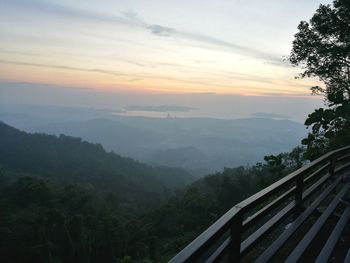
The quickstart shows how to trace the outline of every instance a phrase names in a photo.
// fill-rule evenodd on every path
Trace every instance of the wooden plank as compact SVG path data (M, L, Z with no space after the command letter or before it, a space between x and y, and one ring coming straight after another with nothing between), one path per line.
M295 181L297 176L301 174L305 174L311 170L316 166L321 164L323 162L327 161L334 155L339 155L344 152L350 151L350 146L346 146L337 150L331 151L306 165L293 172L267 187L250 197L244 200L235 206L242 208L244 213L248 212L251 208L265 200L289 184ZM335 171L338 172L338 170Z
M257 242L267 234L271 232L276 225L287 216L295 209L296 205L294 201L290 203L279 212L250 236L242 242L241 249L241 254L244 255L250 251Z
M290 227L283 232L266 250L262 253L256 261L258 263L268 262L278 251L289 239L302 224L315 210L321 203L332 191L337 186L341 179L339 178L326 188L317 199L315 199L311 205L307 207L307 209L291 223Z
M248 227L249 226L257 221L261 216L266 214L276 206L292 195L295 189L295 187L293 187L293 188L289 190L277 199L259 211L250 218L249 217L243 225L246 230L248 223ZM223 243L209 258L207 262L215 262L215 260L220 259L223 257L229 248L226 246L229 244L230 238L227 238ZM305 192L303 198L304 199L308 198L312 193L320 187L329 179L329 175L327 176L322 178ZM340 178L330 186L331 190L339 183L340 179ZM324 192L328 192L326 189Z
M339 240L346 225L350 217L350 207L347 207L338 222L328 239L327 241L316 260L315 263L326 263L330 257L334 248L336 244Z
M236 207L242 208L243 213L249 212L249 210L253 208L258 204L266 200L275 194L280 190L287 186L296 180L297 177L301 174L305 174L311 170L316 166L321 164L323 162L327 161L334 155L339 155L342 153L350 150L350 146L346 146L337 150L332 151L324 155L304 166L284 177L278 181L274 183L236 205ZM337 168L334 172L338 172Z
M229 243L230 247L229 248L229 259L232 263L233 259L237 262L239 262L241 257L241 253L240 252L242 239L243 229L243 217L241 216L236 216L232 222L230 230L230 234L231 240Z
M168 262L174 263L181 262L193 262L198 259L202 255L203 255L205 251L221 237L224 233L230 229L231 223L234 217L239 213L241 209L235 206L225 214L200 235L193 241Z
M345 259L344 262L345 263L350 263L350 249L349 249Z
M350 154L347 154L338 158L338 161L343 161L345 159L346 160L350 158Z
M287 187L296 180L296 178L309 172L316 166L321 164L321 163L329 160L329 158L335 155L339 156L345 152L350 151L350 146L345 147L328 153L288 175L271 185L233 207L224 215L187 246L178 254L174 258L170 260L171 263L184 262L192 262L199 258L217 241L230 229L236 227L231 225L235 220L235 218L243 216L243 214L247 213L258 205L267 200L281 190ZM260 239L259 233L255 233L256 235L245 241L246 248L250 247L256 240ZM276 224L282 219L277 219L283 215L282 209L279 215L277 214L270 223ZM265 229L260 229L260 234L263 235L269 231L269 227L265 227ZM345 166L337 168L336 172L345 168Z
M311 194L313 194L323 186L328 180L332 178L330 174L326 174L328 175L322 177L321 179L316 182L305 191L303 195L303 201L305 201L313 195Z
M296 183L295 200L296 205L295 214L298 215L303 211L303 206L302 208L303 202L303 193L304 183L304 179L301 173L297 178Z
M343 197L350 187L350 183L347 183L328 206L327 208L314 224L304 237L298 244L294 249L285 262L288 263L293 263L297 262L308 247L310 244L314 239L327 220L331 215L333 213L339 202L339 199Z
M305 178L304 183L305 184L306 184L310 181L318 177L322 172L323 171L328 168L329 168L330 163L328 161L326 164L322 166L314 172L307 177Z
M350 162L348 163L347 163L337 168L336 168L335 172L336 170L336 173L338 173L347 168L350 167Z
M243 213L249 212L249 210L271 197L279 191L291 184L291 183L296 181L297 177L308 172L313 169L315 165L317 165L326 160L331 156L329 153L295 171L276 182L267 187L250 197L244 200L235 206L242 208Z
M342 148L335 150L333 150L332 152L328 152L332 155L336 155L338 157L343 156L343 154L350 150L350 145L348 146L346 146Z
M295 188L296 187L293 187L270 203L260 210L251 216L249 217L243 222L243 225L244 231L252 226L259 220L265 216L270 212L280 205L282 202L286 200L294 194Z
M205 261L206 263L219 262L220 262L225 255L226 255L228 250L230 246L231 238L229 237L220 245L218 249L216 249L214 253Z

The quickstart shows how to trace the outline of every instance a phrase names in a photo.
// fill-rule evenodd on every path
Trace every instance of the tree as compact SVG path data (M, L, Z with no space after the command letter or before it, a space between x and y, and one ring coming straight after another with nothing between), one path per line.
M288 173L296 170L302 167L306 162L304 158L305 152L305 148L300 146L296 146L298 147L293 148L291 152L284 152L277 155L269 155L264 157L264 161L267 163L263 165L270 172L269 179L273 181L281 178Z
M309 22L301 21L298 27L299 32L295 36L293 43L293 47L289 59L293 65L302 67L304 71L300 75L301 78L310 77L314 77L320 80L324 84L321 86L315 86L311 88L312 93L323 95L327 109L319 108L309 115L304 124L311 128L309 135L302 142L307 148L306 157L312 160L330 149L346 145L350 143L350 2L347 0L335 0L332 5L320 5Z

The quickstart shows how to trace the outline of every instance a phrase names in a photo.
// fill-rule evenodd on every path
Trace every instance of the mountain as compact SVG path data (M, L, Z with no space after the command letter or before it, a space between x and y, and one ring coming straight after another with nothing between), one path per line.
M86 187L91 187L101 192L110 192L115 194L123 206L136 208L142 210L156 206L172 194L175 189L183 187L193 179L185 170L165 167L152 167L136 161L130 158L126 158L112 152L106 152L101 145L89 143L78 138L63 135L57 136L41 134L29 134L0 122L0 164L4 169L27 175L31 175L56 181L80 184Z
M35 105L0 105L0 119L27 132L40 132L57 135L64 134L81 138L87 141L100 144L109 151L114 151L125 156L129 156L142 162L154 165L164 165L184 168L196 175L203 175L221 170L225 167L234 167L238 165L252 164L262 161L262 156L287 151L297 145L307 132L302 124L281 118L277 119L263 115L258 118L236 119L188 118L155 118L123 116L116 110Z
M117 116L109 119L97 119L74 122L55 123L34 127L31 131L39 131L52 134L67 134L81 137L88 141L100 143L107 149L112 150L148 163L160 165L177 166L190 170L204 170L208 173L221 170L225 167L233 167L239 165L252 164L261 160L262 156L286 151L297 145L305 134L305 128L300 124L287 120L280 120L256 118L229 120L194 118L193 119L124 117Z
M184 170L164 167L151 167L128 158L122 157L112 152L106 152L101 145L89 143L78 138L62 135L30 134L19 130L0 122L0 262L162 262L166 262L175 254L236 203L276 180L296 167L298 159L295 154L283 154L276 157L281 157L281 166L270 163L259 164L247 167L227 168L222 171L205 177L190 184L191 178ZM193 155L200 155L196 149L189 147L168 153L179 163L184 162ZM184 157L177 155L185 153Z

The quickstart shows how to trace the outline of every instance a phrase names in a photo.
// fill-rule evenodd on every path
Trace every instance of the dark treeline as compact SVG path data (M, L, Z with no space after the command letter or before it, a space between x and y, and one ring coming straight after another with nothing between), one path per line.
M0 179L0 262L165 262L237 202L254 193L300 165L299 155L303 149L296 148L295 154L283 154L265 157L266 163L249 167L227 168L221 173L214 174L197 181L182 190L174 190L185 185L187 174L181 170L168 168L153 168L115 154L105 152L101 146L84 142L77 138L62 136L58 137L40 134L26 134L1 122L0 127L0 158L1 162Z
M79 138L62 135L58 137L50 135L40 134L29 134L15 129L3 123L0 123L0 147L1 165L18 173L23 173L37 176L55 181L59 180L63 182L77 183L96 190L96 191L111 192L115 193L118 199L124 207L130 204L139 211L154 207L159 205L165 197L169 197L174 189L182 187L192 180L191 175L182 169L162 167L151 167L129 158L122 157L112 152L108 153L98 144L94 144L83 141Z

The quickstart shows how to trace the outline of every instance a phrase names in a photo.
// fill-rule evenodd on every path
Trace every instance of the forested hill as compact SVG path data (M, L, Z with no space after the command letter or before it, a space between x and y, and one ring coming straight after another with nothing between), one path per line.
M121 204L139 210L156 206L169 196L174 189L182 187L191 181L191 176L185 170L165 167L151 167L129 158L122 157L112 152L106 152L101 145L86 142L78 138L61 135L59 137L45 134L30 134L26 133L0 122L0 164L4 169L27 175L47 178L57 182L77 183L101 192L111 192L116 195Z
M127 262L137 263L154 262L166 262L232 206L300 165L302 149L298 148L289 154L282 154L265 158L266 163L249 167L227 168L221 173L210 175L185 187L183 186L190 180L188 174L181 169L161 168L154 168L120 156L114 153L107 153L100 145L88 143L73 137L26 133L0 122L0 262ZM184 189L171 194L176 187Z

